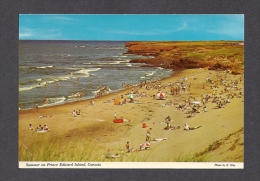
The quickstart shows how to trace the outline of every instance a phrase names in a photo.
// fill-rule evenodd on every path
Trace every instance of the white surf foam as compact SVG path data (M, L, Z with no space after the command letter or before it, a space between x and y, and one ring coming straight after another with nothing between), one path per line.
M154 75L155 71L150 72L146 73L146 76L150 76Z
M55 66L51 65L49 66L45 66L35 67L39 69L54 68L53 67Z
M89 69L82 69L78 71L73 72L72 74L75 75L73 74L79 75L77 74L82 75L85 77L89 77L90 76L89 72L92 72L100 70L102 68L93 68Z
M127 56L123 55L117 55L115 56L111 56L114 57L123 58L127 58Z
M64 103L64 101L67 99L64 97L57 97L53 98L48 98L48 104L39 105L38 107L46 107L50 106L57 105Z

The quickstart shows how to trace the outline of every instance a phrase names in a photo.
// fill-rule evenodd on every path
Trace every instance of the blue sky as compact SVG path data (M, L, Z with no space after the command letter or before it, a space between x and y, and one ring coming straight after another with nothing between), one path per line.
M211 14L205 15L164 14L142 14L130 14L126 15L122 14L80 14L76 15L62 14L21 14L19 17L19 39L22 40L96 40L100 41L104 40L121 41L186 41L215 40L244 40L244 14L231 14L215 15Z

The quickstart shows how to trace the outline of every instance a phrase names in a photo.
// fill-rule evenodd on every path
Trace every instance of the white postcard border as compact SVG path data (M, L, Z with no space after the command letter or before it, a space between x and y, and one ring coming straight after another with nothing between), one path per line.
M244 163L242 162L32 162L20 161L19 164L19 168L32 169L48 169L52 168L61 169L244 169Z

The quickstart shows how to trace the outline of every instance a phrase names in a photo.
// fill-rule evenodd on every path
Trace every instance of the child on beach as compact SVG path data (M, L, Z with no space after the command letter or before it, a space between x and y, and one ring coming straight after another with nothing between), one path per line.
M150 136L152 128L150 128L147 130L146 137L146 141L150 141Z

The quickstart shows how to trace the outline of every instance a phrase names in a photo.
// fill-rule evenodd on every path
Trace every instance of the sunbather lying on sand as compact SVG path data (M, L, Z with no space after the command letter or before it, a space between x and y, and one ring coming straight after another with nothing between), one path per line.
M105 155L102 155L102 157L109 158L120 158L120 155L116 154L112 154L110 151L110 149L108 149L108 153L105 157Z
M39 117L40 119L43 118L48 118L48 116L40 115ZM51 117L53 116L49 116L49 118Z
M189 127L189 125L185 123L184 126L184 130L186 131L190 130L194 130L200 128L202 126L197 126L193 128L194 127Z

